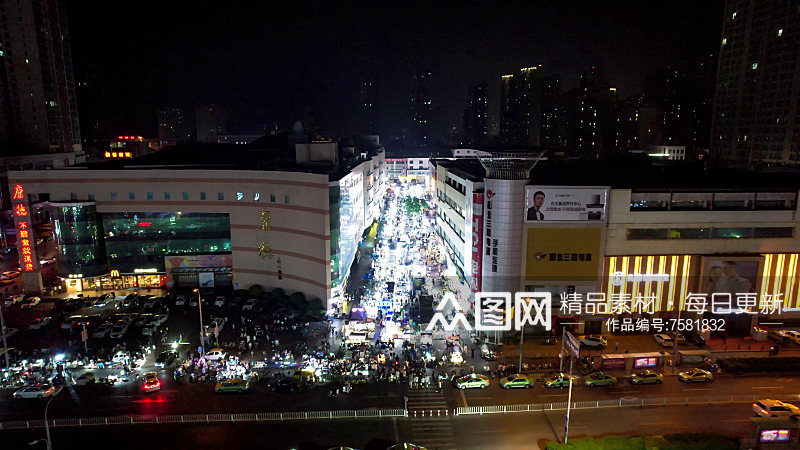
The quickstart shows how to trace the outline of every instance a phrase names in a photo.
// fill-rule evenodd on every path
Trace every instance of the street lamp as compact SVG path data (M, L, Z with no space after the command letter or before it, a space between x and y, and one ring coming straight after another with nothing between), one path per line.
M202 306L202 300L199 289L192 290L198 294L198 303L200 322L200 338L201 354L203 355L205 354L204 345L204 329L203 325Z
M47 450L52 450L51 438L49 430L48 413L49 406L52 400L60 393L61 389L59 388L47 401L44 413L44 418L46 433L46 439L43 440L46 442ZM33 445L37 443L42 441L41 439L28 444Z

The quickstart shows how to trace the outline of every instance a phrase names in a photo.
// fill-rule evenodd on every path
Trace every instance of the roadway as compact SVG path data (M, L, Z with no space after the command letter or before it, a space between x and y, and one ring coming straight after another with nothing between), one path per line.
M382 449L395 442L414 442L435 449L455 448L461 450L484 449L542 449L548 440L564 440L564 411L545 412L448 417L435 420L411 419L349 419L246 423L226 423L191 425L138 425L55 428L51 430L54 450L72 448L71 442L80 442L80 447L85 450L113 448L121 450L142 448L142 441L137 437L147 433L147 448L250 449L258 441L260 448L310 450L324 449L336 446L348 446L365 450ZM571 415L570 439L628 434L653 435L701 430L745 438L753 436L756 430L750 419L752 413L749 403L686 407L682 406L575 410ZM44 429L8 430L0 432L5 448L28 448L27 443L45 436Z

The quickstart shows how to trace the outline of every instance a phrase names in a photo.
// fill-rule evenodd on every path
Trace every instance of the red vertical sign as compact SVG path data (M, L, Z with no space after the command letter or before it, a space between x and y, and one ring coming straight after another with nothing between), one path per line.
M36 257L33 246L30 243L34 241L30 218L29 210L24 201L24 189L21 185L16 184L13 191L12 200L14 201L13 208L17 230L17 242L19 250L20 264L21 271L34 271L36 267Z
M472 287L471 285L472 292L479 292L481 288L482 254L483 242L483 217L484 193L473 193L472 235L471 239L472 265L471 269Z

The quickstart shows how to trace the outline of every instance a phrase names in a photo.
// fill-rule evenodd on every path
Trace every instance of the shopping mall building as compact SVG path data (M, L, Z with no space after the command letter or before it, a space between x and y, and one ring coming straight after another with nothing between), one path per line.
M602 299L608 306L612 299L651 296L655 316L666 318L674 317L692 293L755 293L760 298L775 298L783 305L782 320L792 320L800 306L800 240L798 236L798 181L796 176L712 170L689 163L653 165L646 162L616 161L587 164L544 160L522 171L523 176L505 176L477 158L431 159L437 194L437 231L445 241L450 263L475 291L550 292L553 296L555 322L580 324L573 328L580 333L605 333L608 314L575 314L560 308L562 296L576 294L581 298ZM768 321L765 315L743 314L729 317L730 326L746 332L757 320ZM642 311L634 309L627 317L643 317Z
M364 230L379 216L386 186L385 154L374 138L353 143L313 142L298 134L268 136L248 146L206 144L177 147L132 159L83 164L51 170L9 171L8 177L26 291L41 290L40 266L35 244L23 238L51 232L55 238L57 271L70 290L168 287L172 288L219 287L247 288L253 285L302 292L309 298L317 297L326 302L337 295L345 285Z

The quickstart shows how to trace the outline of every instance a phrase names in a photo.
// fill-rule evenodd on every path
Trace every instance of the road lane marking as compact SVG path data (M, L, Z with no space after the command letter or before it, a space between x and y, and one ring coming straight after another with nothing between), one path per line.
M675 422L669 421L666 421L662 422L652 422L640 423L640 425L663 425L672 424Z

